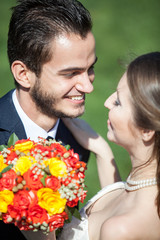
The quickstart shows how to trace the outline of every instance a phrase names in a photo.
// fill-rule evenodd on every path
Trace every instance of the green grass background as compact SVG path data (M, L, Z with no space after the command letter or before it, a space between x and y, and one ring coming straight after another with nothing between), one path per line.
M96 41L96 53L98 57L98 61L95 68L96 75L95 84L94 82L95 91L88 96L87 95L86 107L86 111L83 118L89 122L93 128L105 138L106 138L107 126L107 111L104 107L104 101L116 88L118 82L125 69L122 63L126 63L136 56L142 54L152 51L160 51L160 0L99 0L81 0L81 1L91 13L93 20L93 30ZM12 75L11 75L7 58L6 49L7 34L10 15L11 13L9 9L15 4L16 0L2 0L0 4L0 97L9 90L14 87ZM88 166L88 169L86 173L86 184L88 188L88 194L85 202L99 190L99 182L96 167L96 160L92 153ZM120 171L122 179L124 180L129 172L130 166L129 158L127 152L120 147L110 142L110 144L114 152L116 161Z

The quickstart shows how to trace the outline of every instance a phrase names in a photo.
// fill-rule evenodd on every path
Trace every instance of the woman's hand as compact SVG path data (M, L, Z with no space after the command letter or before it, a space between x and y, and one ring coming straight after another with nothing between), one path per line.
M100 181L101 187L103 187L116 181L120 179L119 175L118 170L115 163L113 154L111 149L107 142L97 133L90 127L88 123L81 119L72 119L66 118L62 120L72 133L75 138L79 143L80 145L94 153L96 155L98 172Z
M72 119L66 118L62 120L65 124L70 130L74 136L81 146L82 146L86 149L87 149L96 154L99 152L98 149L98 148L102 146L96 144L99 142L100 135L97 134L84 120L80 119Z

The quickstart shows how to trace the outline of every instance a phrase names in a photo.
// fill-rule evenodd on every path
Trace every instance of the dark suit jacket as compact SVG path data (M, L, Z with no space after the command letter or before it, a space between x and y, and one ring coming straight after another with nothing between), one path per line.
M7 145L8 140L11 134L14 133L18 136L19 139L27 139L26 134L21 120L17 113L12 100L12 97L13 89L0 99L0 145L4 144ZM59 126L57 131L56 138L57 141L62 141L64 145L69 144L74 150L74 152L78 153L80 157L80 160L87 162L89 157L89 151L86 150L79 145L76 141L71 133L66 127L60 119L60 121ZM18 228L11 224L4 224L1 220L0 223L0 239L11 240L15 239L18 240L23 240L25 239L21 233L18 229Z

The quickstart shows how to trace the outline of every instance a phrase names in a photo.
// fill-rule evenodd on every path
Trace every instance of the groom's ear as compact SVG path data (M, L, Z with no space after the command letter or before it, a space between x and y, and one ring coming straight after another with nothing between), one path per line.
M154 135L155 135L155 131L154 130L142 129L141 132L141 134L143 141L147 142L153 139Z
M19 84L23 87L26 88L30 88L31 84L31 78L33 74L34 73L30 71L22 61L17 60L12 63L11 70L13 74L14 78L17 82Z

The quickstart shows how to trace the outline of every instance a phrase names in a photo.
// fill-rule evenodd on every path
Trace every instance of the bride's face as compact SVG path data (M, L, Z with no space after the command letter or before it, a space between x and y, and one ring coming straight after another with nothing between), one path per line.
M116 143L117 144L122 146L128 150L130 150L136 143L138 139L140 132L138 128L135 125L133 121L133 111L131 101L131 97L127 82L127 77L126 73L125 73L120 80L117 89L117 91L112 94L105 102L105 107L109 109L108 120L108 131L107 136L109 140Z

